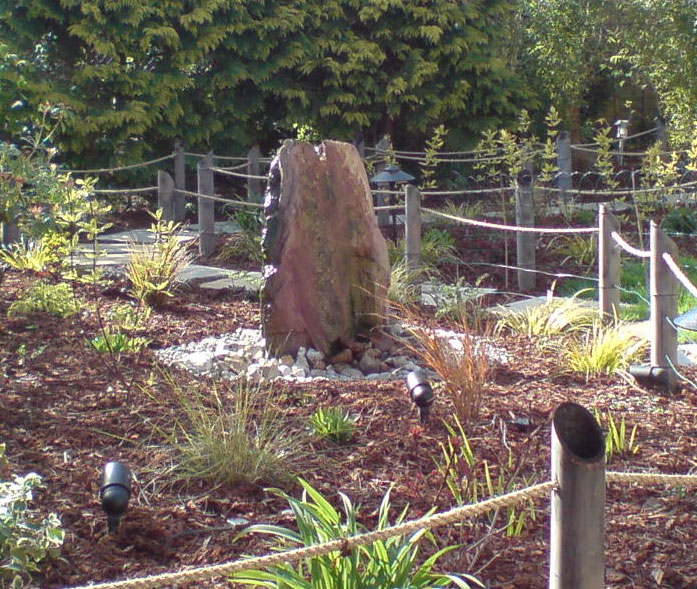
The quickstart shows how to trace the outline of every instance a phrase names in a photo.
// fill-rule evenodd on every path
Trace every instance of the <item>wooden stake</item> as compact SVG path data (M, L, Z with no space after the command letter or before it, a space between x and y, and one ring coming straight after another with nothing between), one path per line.
M620 281L620 250L611 233L619 231L619 220L607 209L606 205L600 205L599 210L598 272L599 280L599 311L601 321L610 322L619 316L620 302L620 293L618 288Z
M214 227L214 201L210 199L198 197L199 246L200 256L206 258L210 256L215 248L216 242ZM213 153L209 152L204 158L199 161L198 168L198 193L206 195L214 196L214 174L210 167L213 161Z
M406 245L405 256L406 263L409 270L414 270L420 267L422 263L422 255L421 232L422 221L420 212L421 204L421 192L414 186L408 184L405 188L406 215L405 236Z

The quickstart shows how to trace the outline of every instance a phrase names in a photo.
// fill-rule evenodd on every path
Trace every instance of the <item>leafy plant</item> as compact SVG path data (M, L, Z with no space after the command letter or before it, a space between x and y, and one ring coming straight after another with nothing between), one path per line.
M58 238L57 234L48 234L29 245L21 243L12 244L6 249L0 248L0 260L16 270L39 272L46 272L53 266L57 266L69 253L66 242Z
M691 208L685 207L679 207L669 212L663 220L662 225L663 229L670 232L689 234L697 233L697 212Z
M447 587L453 585L463 588L484 586L475 578L467 574L440 574L432 571L441 557L459 547L449 546L438 551L418 565L419 542L423 537L435 542L431 532L420 530L406 537L396 536L352 549L346 553L336 551L309 559L295 566L288 564L277 565L266 570L254 570L237 573L231 577L234 582L276 589L366 589L407 587L411 589ZM356 535L365 530L358 522L358 510L347 496L340 493L343 506L343 514L336 510L320 493L304 480L298 479L304 490L300 500L278 490L273 492L288 502L296 518L297 531L274 525L254 525L247 528L242 534L259 533L267 534L279 538L278 550L294 547L311 546ZM390 491L383 497L378 514L377 531L390 527ZM396 518L395 525L402 523L408 514L406 509Z
M441 490L446 486L457 505L476 503L484 498L505 493L516 487L517 472L513 460L513 453L509 450L507 458L498 461L498 473L494 476L492 472L493 468L488 461L479 459L474 452L463 426L458 417L453 417L454 424L443 422L448 432L447 442L439 442L441 453L440 460L434 460L436 467L442 478ZM532 520L536 519L535 504L531 501L527 508L519 511L513 507L508 507L503 526L506 536L519 536L523 530L528 517ZM492 514L490 521L493 525L496 514ZM527 485L530 481L521 481Z
M611 374L628 366L629 362L638 357L648 346L648 342L631 334L620 324L604 326L597 321L591 328L584 331L580 337L570 338L562 350L562 359L570 371L584 373L587 379L591 374Z
M300 432L292 430L272 401L270 391L243 381L235 382L233 388L224 394L217 386L210 387L198 382L183 386L166 374L166 381L172 392L172 400L176 408L171 423L159 429L173 447L175 454L176 476L183 480L203 480L231 485L242 483L284 485L292 480L292 474L306 458ZM154 401L160 401L151 394Z
M482 305L481 296L480 285L489 275L485 273L477 278L473 286L466 285L463 278L458 279L455 284L450 285L444 284L438 286L429 294L435 303L436 309L435 317L438 319L446 317L460 324L465 323L469 325L481 326L492 318L491 312Z
M338 407L328 407L327 409L319 407L311 416L309 420L310 426L314 433L319 436L330 440L337 443L345 443L350 441L355 433L357 417L351 415L344 410Z
M156 213L152 214L154 221L149 230L153 235L154 243L150 245L131 244L132 253L126 268L126 274L131 284L131 294L137 300L152 306L162 305L165 300L174 296L177 287L176 282L178 275L193 261L193 256L189 250L189 243L182 239L181 232L182 228L180 224L162 220L162 212L160 208Z
M457 203L451 199L447 199L441 209L441 212L455 217L473 219L482 215L485 209L483 201L461 202ZM459 225L459 223L455 221L451 221L440 217L439 221L446 224Z
M34 472L23 476L13 475L11 480L0 480L0 585L5 586L4 581L9 581L12 589L18 589L24 586L24 581L31 578L31 573L40 571L39 564L46 559L58 557L65 536L59 518L53 513L42 519L33 517L29 507L34 491L41 487L41 477ZM0 447L0 465L5 462L6 448L4 442Z
M597 309L581 305L577 300L578 293L570 298L557 299L553 298L550 291L547 301L540 305L533 304L519 311L512 311L508 309L502 308L497 313L499 317L495 331L500 332L506 329L525 336L550 337L565 332L587 328L591 326L597 317Z
M635 454L639 453L640 447L636 440L638 425L634 425L628 435L626 420L624 414L618 424L613 415L609 410L604 416L596 409L595 414L596 419L601 427L606 426L607 430L606 439L606 458L608 462L616 455Z
M438 153L443 147L447 133L445 126L441 124L434 129L433 134L426 142L425 157L424 161L420 163L421 173L421 180L420 189L425 190L430 188L434 188L438 185L435 177L438 164Z
M263 260L262 246L261 241L261 234L252 234L245 231L229 234L220 247L215 259L222 261L248 261L257 264L261 264Z
M547 249L553 253L560 256L564 256L559 265L565 265L567 262L572 261L583 267L586 267L586 273L590 272L595 269L597 256L596 252L597 250L595 236L588 236L577 234L572 235L559 235L553 238L547 245Z
M64 282L55 284L43 282L39 282L23 293L20 298L11 304L7 313L9 317L41 312L52 314L63 318L78 313L81 307L81 302L76 298L70 285Z
M421 298L422 282L427 278L428 274L427 270L422 267L411 270L403 259L392 265L389 285L387 295L388 300L395 304L404 305L412 305L420 302Z
M136 353L149 343L148 339L138 336L132 336L120 331L112 331L108 329L100 335L90 340L91 346L99 353L117 354L126 353Z

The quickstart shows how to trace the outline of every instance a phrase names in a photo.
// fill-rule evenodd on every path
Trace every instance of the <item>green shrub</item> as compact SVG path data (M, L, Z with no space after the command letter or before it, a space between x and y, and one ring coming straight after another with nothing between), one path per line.
M648 346L648 342L627 332L625 327L620 324L609 326L604 326L596 322L591 329L585 330L580 337L570 338L562 349L562 359L570 371L584 373L587 379L592 374L611 374L620 369L626 368L632 360L637 358Z
M146 338L138 336L132 336L120 331L113 331L106 329L102 334L90 340L90 345L99 353L117 354L126 353L136 353L150 342Z
M295 566L288 564L277 565L266 570L253 570L237 573L230 578L235 582L274 589L379 589L386 588L433 589L454 585L462 588L485 586L469 574L440 574L432 571L441 556L459 547L449 546L438 551L418 565L419 542L423 537L435 542L431 533L425 530L419 530L406 537L396 536L344 552L336 551L307 560ZM343 516L315 489L301 478L303 493L299 500L281 491L273 491L289 503L296 518L297 531L275 525L252 525L242 534L259 533L268 534L279 539L279 549L309 546L356 535L366 530L358 522L358 510L347 496L341 493ZM389 528L390 494L388 490L379 507L377 530ZM406 508L396 519L395 524L403 523L407 513Z
M422 263L425 268L431 270L435 268L438 264L457 261L457 251L453 235L446 230L432 228L423 233L421 247ZM405 239L403 238L398 240L396 244L388 242L390 261L393 266L403 261L405 251Z
M358 419L339 407L330 407L328 408L318 408L311 416L309 420L310 426L313 432L320 437L325 438L337 443L345 443L351 440L355 432L355 424Z
M81 302L76 298L70 285L63 282L56 284L41 282L31 287L22 294L21 298L11 304L7 313L9 317L33 313L43 312L62 317L67 317L80 311Z
M424 280L428 278L428 272L423 268L410 269L403 259L392 265L391 269L390 282L387 294L387 298L390 302L402 305L412 305L420 302L422 289L421 285Z
M154 243L145 245L131 243L132 254L126 268L126 274L131 284L131 295L138 301L153 306L158 306L163 304L165 300L174 296L177 285L176 281L179 274L193 261L193 256L189 250L189 243L182 239L181 232L181 225L162 220L162 209L152 215L155 221L151 226L149 231L154 235Z
M32 500L33 491L41 486L41 477L34 472L23 476L14 475L10 481L0 479L0 585L5 586L3 581L10 581L12 589L23 587L24 581L31 578L31 574L40 570L39 565L44 559L57 557L64 540L64 533L57 515L52 513L41 520L33 517L29 509L29 504ZM5 461L5 444L0 444L0 465Z

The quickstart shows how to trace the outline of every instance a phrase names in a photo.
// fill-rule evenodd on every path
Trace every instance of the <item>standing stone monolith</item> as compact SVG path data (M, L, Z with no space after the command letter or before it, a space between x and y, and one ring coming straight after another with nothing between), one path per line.
M305 142L291 140L285 142L272 163L270 180L265 199L265 226L263 244L265 262L262 295L262 324L267 350L272 355L295 354L300 347L312 347L326 354L335 352L340 341L350 340L384 323L386 314L386 295L389 282L390 269L386 243L376 223L369 183L363 164L355 147L348 143L325 141L317 147Z

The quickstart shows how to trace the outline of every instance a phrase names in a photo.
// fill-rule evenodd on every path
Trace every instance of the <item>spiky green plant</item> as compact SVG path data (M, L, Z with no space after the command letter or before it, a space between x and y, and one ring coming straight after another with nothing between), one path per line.
M562 359L568 370L585 374L587 379L590 375L605 374L612 374L618 370L627 368L630 362L638 357L648 346L648 342L628 332L622 324L617 324L606 326L597 322L591 328L576 336L569 339L562 350Z
M472 575L436 573L433 569L442 556L459 547L449 546L439 550L419 564L419 540L424 539L435 541L430 532L422 529L407 536L395 536L343 552L338 550L303 561L297 565L283 564L271 567L266 570L251 570L235 574L230 578L233 582L273 589L366 589L387 588L436 589L454 585L461 588L485 587ZM343 514L333 507L325 497L304 480L299 479L304 491L299 500L277 489L274 493L288 502L295 516L297 530L273 525L252 525L242 534L259 533L271 535L279 540L278 550L315 545L356 535L364 531L364 527L358 523L358 510L347 496L340 492L343 508ZM377 531L390 527L390 491L383 497L378 514ZM395 525L403 522L407 514L406 507L395 520Z
M321 438L325 438L337 443L345 443L350 441L355 434L357 417L351 415L345 410L339 407L333 407L323 408L319 407L310 417L309 422L312 431Z

